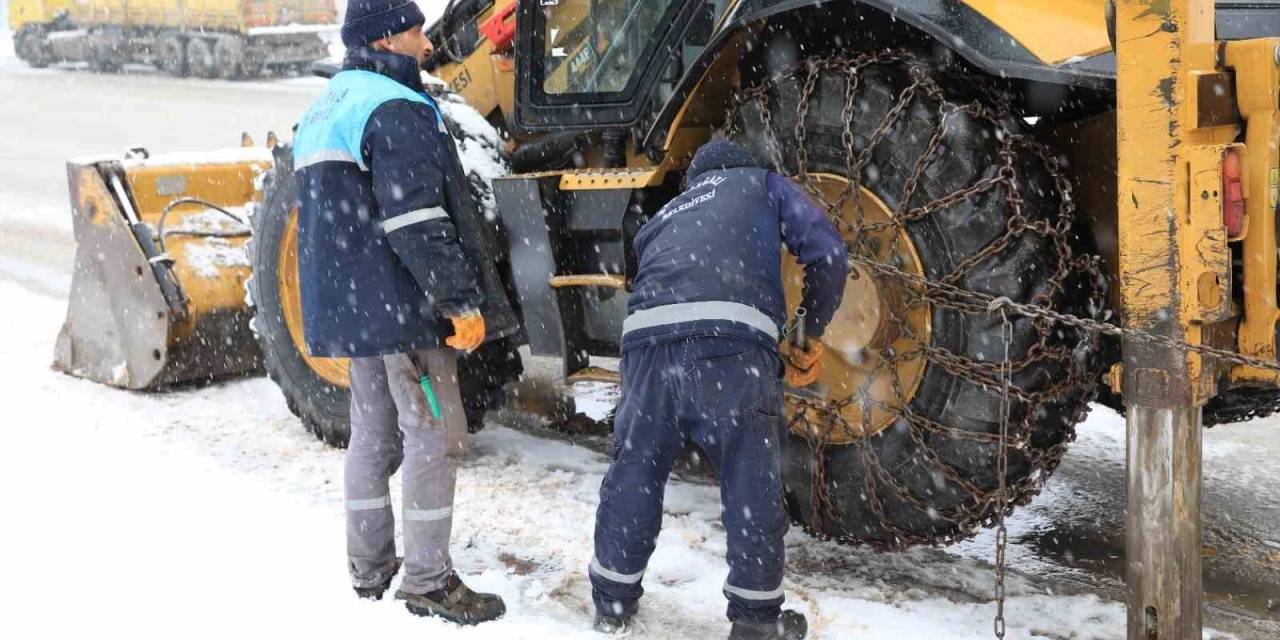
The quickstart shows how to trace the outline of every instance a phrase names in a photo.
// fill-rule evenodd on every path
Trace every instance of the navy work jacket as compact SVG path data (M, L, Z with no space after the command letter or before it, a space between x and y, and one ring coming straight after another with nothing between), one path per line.
M659 210L639 231L633 243L639 263L624 327L623 348L697 336L724 336L754 340L774 349L788 317L781 274L780 248L784 245L804 268L802 307L806 310L806 330L810 336L821 336L841 302L848 270L846 246L825 211L786 177L761 168L734 168L706 171L690 178L691 186Z
M313 356L363 357L437 347L453 332L448 317L483 309L487 320L512 324L510 310L479 240L468 243L467 225L476 226L473 202L452 141L436 102L424 92L414 58L360 47L349 49L342 71L332 78L325 93L312 104L297 127L293 150L300 208L298 220L299 275L305 345Z

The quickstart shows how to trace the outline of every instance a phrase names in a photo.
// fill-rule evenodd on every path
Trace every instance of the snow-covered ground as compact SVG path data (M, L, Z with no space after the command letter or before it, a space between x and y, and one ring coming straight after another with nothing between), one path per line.
M65 311L72 245L63 164L69 156L117 152L139 143L161 152L223 148L242 132L284 131L323 85L312 79L235 83L172 79L153 74L105 77L67 69L31 70L5 55L9 34L0 29L0 282L0 302L8 312L0 339L0 378L8 435L0 452L0 486L9 514L0 530L4 560L0 592L0 638L53 638L108 632L136 637L348 637L362 633L403 632L446 638L591 638L585 564L590 556L590 527L605 456L553 434L510 429L497 422L473 439L472 454L460 473L454 559L473 585L502 593L511 611L503 621L469 630L411 617L393 602L359 603L348 590L343 559L342 452L322 445L303 430L269 380L251 379L166 394L127 393L51 372L53 341ZM1101 408L1092 415L1044 494L1010 520L1014 572L1008 614L1010 638L1112 639L1124 637L1123 605L1087 592L1114 593L1116 545L1123 535L1123 423L1117 415ZM986 638L991 634L992 534L953 547L887 554L823 544L795 531L788 538L788 605L808 613L815 638ZM1280 546L1280 489L1274 421L1210 430L1206 435L1206 529L1224 594L1258 598L1256 584L1274 585ZM723 637L724 540L715 488L700 477L675 480L668 491L666 526L650 568L639 638ZM617 390L599 385L579 389L593 415L606 413Z
M8 436L0 453L0 478L10 515L0 533L0 548L7 549L0 599L8 612L0 620L0 636L55 637L113 629L138 637L225 637L230 634L336 637L383 630L480 638L588 638L589 597L584 568L591 554L590 527L605 458L589 449L493 425L473 439L473 451L460 474L455 521L455 561L477 586L503 594L511 609L505 620L469 631L411 617L392 602L359 603L348 590L343 559L342 452L322 445L305 433L268 380L254 379L168 394L126 393L50 371L53 338L65 310L63 300L0 281L0 297L15 313L0 343L0 384L8 401ZM989 570L932 549L892 556L830 547L794 531L789 537L788 602L811 615L815 638L984 638L990 630ZM643 637L679 639L725 633L721 595L725 543L714 486L679 480L668 491L666 526L645 582L649 590L642 613ZM1032 637L1049 628L1072 638L1117 638L1124 622L1121 606L1092 597L1034 594L1024 581L1017 580L1009 611L1012 637Z

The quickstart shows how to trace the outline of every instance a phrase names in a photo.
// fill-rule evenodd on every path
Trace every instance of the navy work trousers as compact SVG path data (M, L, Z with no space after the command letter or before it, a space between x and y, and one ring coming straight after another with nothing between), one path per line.
M643 592L641 581L661 527L664 487L675 460L691 442L704 452L720 480L722 519L727 538L729 574L724 589L729 620L770 621L778 617L783 599L784 534L789 526L782 499L781 450L783 439L781 364L776 350L754 341L723 337L699 337L626 348L622 358L622 398L616 414L613 438L613 461L602 483L595 530L595 553L589 571L597 611L610 616L632 615Z

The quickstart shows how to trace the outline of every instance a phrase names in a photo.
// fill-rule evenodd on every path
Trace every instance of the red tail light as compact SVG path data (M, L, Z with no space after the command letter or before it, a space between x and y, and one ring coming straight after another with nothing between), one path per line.
M1223 157L1222 172L1222 182L1223 196L1222 200L1223 214L1223 221L1229 237L1237 237L1243 234L1244 230L1245 210L1245 199L1242 181L1242 165L1239 153L1236 149L1228 149Z

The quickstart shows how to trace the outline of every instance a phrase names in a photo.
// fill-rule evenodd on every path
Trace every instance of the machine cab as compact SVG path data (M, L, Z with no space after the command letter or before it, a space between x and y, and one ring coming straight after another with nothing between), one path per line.
M519 21L532 27L520 30L517 60L517 96L515 114L516 127L529 132L574 129L624 128L638 123L651 96L663 101L708 42L715 26L734 3L724 0L519 0Z

